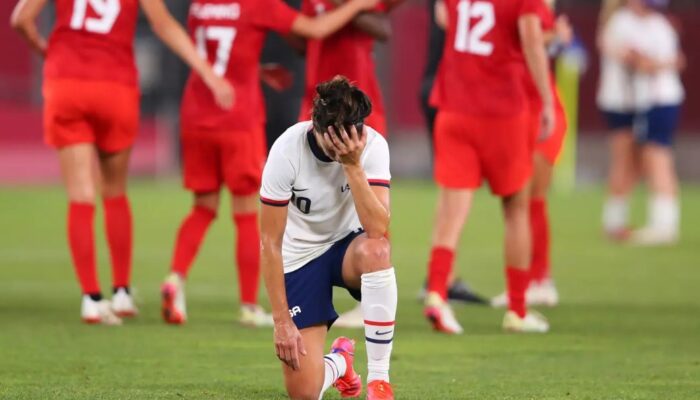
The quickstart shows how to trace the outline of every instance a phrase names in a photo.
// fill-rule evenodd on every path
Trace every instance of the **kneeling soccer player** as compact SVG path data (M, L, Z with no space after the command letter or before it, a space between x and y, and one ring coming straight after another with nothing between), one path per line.
M299 123L287 130L273 145L263 175L261 193L262 270L274 316L274 341L278 358L282 361L287 392L292 399L319 399L332 384L344 397L358 397L362 389L361 379L353 368L354 342L346 338L337 338L331 348L331 353L324 356L324 345L328 329L338 317L332 302L333 286L345 288L355 299L360 300L364 319L368 362L367 399L394 399L388 375L397 303L397 290L394 269L391 265L389 243L385 236L389 223L389 153L387 143L380 134L363 123L371 111L371 103L365 94L341 76L318 86L312 114L314 120Z

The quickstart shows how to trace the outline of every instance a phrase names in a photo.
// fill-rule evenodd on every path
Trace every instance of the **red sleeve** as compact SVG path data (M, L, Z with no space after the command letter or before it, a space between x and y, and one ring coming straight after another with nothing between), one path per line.
M312 3L311 0L303 0L301 8L301 13L307 16L314 17L315 15L315 11Z
M255 21L257 25L277 32L283 34L289 33L295 20L299 17L299 12L288 5L281 0L256 0L258 4Z
M543 0L523 0L519 3L521 3L519 13L518 11L518 16L529 14L533 14L540 15L541 6L543 6Z
M543 31L550 31L554 29L555 19L554 15L550 7L546 5L544 1L542 1L539 10L539 16L541 20Z

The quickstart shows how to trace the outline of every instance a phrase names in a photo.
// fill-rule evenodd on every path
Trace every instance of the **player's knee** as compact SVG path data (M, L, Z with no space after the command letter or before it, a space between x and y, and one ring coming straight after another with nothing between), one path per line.
M389 241L385 238L380 238L378 239L366 239L358 246L357 251L358 261L363 273L375 272L389 268L391 265L390 258L391 250Z
M95 190L88 185L84 186L69 188L68 193L69 200L72 202L83 203L95 203Z

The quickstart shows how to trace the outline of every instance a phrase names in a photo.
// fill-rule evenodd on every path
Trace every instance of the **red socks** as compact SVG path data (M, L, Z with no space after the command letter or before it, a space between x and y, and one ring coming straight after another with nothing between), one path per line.
M529 284L530 279L530 275L528 271L519 269L512 267L506 267L506 275L507 289L509 301L509 309L522 318L524 318L526 314L526 309L525 294Z
M104 200L104 210L106 235L110 251L112 268L113 284L114 288L128 287L130 283L130 279L132 262L132 217L129 202L127 197L123 195Z
M448 283L449 276L451 272L454 260L454 251L450 249L442 247L434 247L431 252L431 256L429 262L428 289L429 292L436 292L440 294L443 299L447 299Z
M260 270L260 240L257 216L257 212L248 214L238 214L234 215L234 221L237 229L236 240L236 261L238 269L239 281L239 291L242 304L257 304Z
M95 295L100 293L100 289L97 277L96 262L94 239L94 218L95 208L93 204L87 203L70 202L69 206L67 227L69 244L75 270L79 280L83 294L91 294Z
M530 220L532 239L532 257L530 269L531 279L537 282L541 282L549 277L549 266L550 268L549 256L550 238L546 199L538 198L533 198L530 202Z
M186 278L187 274L198 251L201 243L211 223L216 217L216 213L208 208L195 206L189 215L183 222L179 230L176 242L172 263L172 271L179 274L181 277Z

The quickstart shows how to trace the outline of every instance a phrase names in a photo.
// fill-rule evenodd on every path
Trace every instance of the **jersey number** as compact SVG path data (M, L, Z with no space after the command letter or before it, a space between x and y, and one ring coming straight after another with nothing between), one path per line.
M75 0L70 26L72 29L77 30L85 29L89 32L101 34L106 34L110 32L119 15L121 8L120 0ZM88 7L89 6L93 9L97 17L90 17L86 18Z
M490 2L480 1L460 0L457 6L458 15L456 36L454 45L457 52L469 53L482 56L488 56L492 54L493 50L493 44L489 42L484 41L483 37L493 29L495 25L495 14L493 5ZM470 20L480 18L472 28Z
M201 57L207 60L207 48L206 44L207 40L217 41L217 46L213 70L219 77L223 76L226 72L234 42L237 32L235 28L231 27L225 27L210 26L206 27L200 27L196 29L195 34L197 47Z

